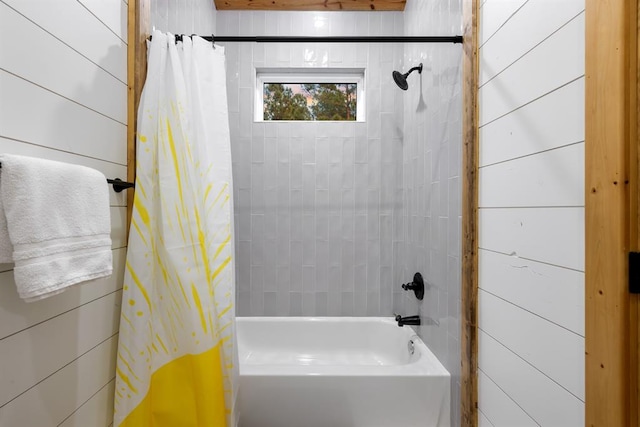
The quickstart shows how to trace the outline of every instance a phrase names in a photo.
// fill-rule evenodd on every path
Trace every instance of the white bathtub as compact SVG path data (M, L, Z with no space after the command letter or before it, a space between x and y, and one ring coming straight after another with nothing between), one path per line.
M377 318L239 317L237 321L238 347L240 362L239 427L448 427L450 423L450 375L409 326L399 327L392 318ZM409 354L412 341L414 352Z

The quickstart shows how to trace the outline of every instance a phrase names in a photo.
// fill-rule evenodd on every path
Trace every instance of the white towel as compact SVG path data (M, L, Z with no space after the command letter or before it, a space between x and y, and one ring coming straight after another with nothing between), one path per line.
M13 262L12 252L13 254L13 247L10 241L7 225L6 218L4 212L2 201L2 197L0 195L0 264L9 263ZM1 185L1 172L0 174L0 187Z
M6 228L12 248L11 260L15 263L14 276L20 297L29 302L51 296L61 292L68 286L111 275L112 263L108 185L103 174L90 168L41 159L0 153L0 208L5 210L0 216L6 218ZM6 241L0 218L0 237L4 242L0 247L0 251L5 251ZM0 252L0 257L6 260L6 253Z

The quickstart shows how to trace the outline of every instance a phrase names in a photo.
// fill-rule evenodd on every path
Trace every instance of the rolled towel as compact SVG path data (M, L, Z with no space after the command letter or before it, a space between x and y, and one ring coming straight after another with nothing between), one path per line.
M13 248L14 276L19 296L29 302L51 296L61 292L70 286L95 279L109 276L112 272L109 197L105 176L96 170L86 167L41 159L0 153L0 195L10 241ZM2 223L0 219L0 238L2 238Z

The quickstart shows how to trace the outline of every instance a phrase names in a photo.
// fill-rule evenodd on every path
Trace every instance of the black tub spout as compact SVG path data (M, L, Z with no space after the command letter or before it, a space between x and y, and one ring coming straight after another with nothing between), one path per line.
M419 315L409 316L403 317L399 315L396 315L395 319L398 323L398 326L403 327L401 326L408 325L420 325L421 323Z

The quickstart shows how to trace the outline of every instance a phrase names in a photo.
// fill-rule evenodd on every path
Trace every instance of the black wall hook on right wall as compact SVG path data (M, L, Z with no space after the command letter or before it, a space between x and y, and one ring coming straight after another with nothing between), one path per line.
M424 281L420 272L416 272L413 278L413 282L408 283L406 284L402 284L402 289L407 290L413 290L417 299L422 300L424 296Z

